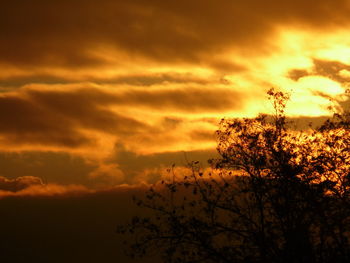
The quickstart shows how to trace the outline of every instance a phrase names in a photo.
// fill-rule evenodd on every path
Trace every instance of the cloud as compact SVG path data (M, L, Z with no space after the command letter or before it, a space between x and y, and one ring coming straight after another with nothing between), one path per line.
M208 114L216 115L221 112L232 112L240 110L244 104L243 93L224 86L210 87L193 84L187 87L175 84L153 86L149 89L113 86L106 86L78 83L80 84L54 85L28 85L14 91L3 92L0 96L0 144L4 148L10 146L15 150L22 147L30 150L34 147L42 147L49 150L66 149L76 150L110 145L109 149L117 139L132 142L152 141L152 143L159 142L170 136L176 136L175 132L182 130L186 133L186 128L197 129L213 130L213 125L207 124L203 126L200 119L196 120L195 115L202 116ZM169 120L178 118L176 130L169 128ZM192 120L186 119L189 114L194 115ZM179 117L172 118L168 116L173 114Z
M44 184L40 178L32 176L26 176L18 177L14 179L9 179L0 175L0 198L12 196L48 196L67 195L71 196L72 195L85 193L92 192L85 187L80 185L66 185L48 184Z
M337 81L341 83L348 83L350 79L348 74L346 73L350 71L350 65L343 63L339 61L334 61L318 59L313 59L313 66L310 70L300 69L294 69L289 72L289 77L294 80L299 80L300 78L315 75L326 77L333 80Z
M34 103L41 105L46 109L51 112L72 121L74 125L84 128L112 133L128 133L131 126L134 131L147 127L142 123L130 117L127 117L112 111L106 106L116 103L116 99L112 95L97 89L89 89L88 87L70 91L41 90L28 90L27 95L32 99Z
M194 87L188 86L187 88L179 87L175 89L167 89L166 87L162 89L144 90L130 90L118 96L119 103L128 105L141 107L144 106L154 109L170 111L175 110L175 111L192 112L218 112L228 110L236 110L241 108L244 100L241 93L229 88L220 88Z
M26 94L36 103L41 104L51 110L60 112L65 115L74 116L87 117L80 120L84 125L94 127L96 123L99 128L101 124L109 125L116 122L115 117L116 113L109 112L102 106L121 105L131 107L146 107L155 110L172 110L188 112L199 111L207 111L218 112L224 110L234 110L240 108L244 102L243 94L229 87L209 87L201 85L189 85L185 87L182 85L166 85L154 86L150 89L127 87L118 87L114 91L101 88L93 88L83 85L79 88L60 90L47 89L43 90L27 89ZM142 125L130 121L129 125L136 127ZM127 120L119 120L124 124L128 125ZM121 115L117 116L122 119Z
M194 75L196 74L186 73L180 73L169 72L165 73L161 73L139 74L127 74L108 79L93 79L97 82L100 82L114 84L123 84L137 86L148 86L171 83L186 83L207 84L211 83L210 79L203 77Z
M213 141L215 138L215 133L213 131L203 130L196 130L192 132L191 131L190 137L195 141L202 141L204 142L209 141Z
M42 91L28 89L24 89L13 93L3 93L0 97L0 130L1 142L8 145L25 144L43 145L76 148L84 146L94 145L96 139L86 134L81 130L88 130L119 134L128 133L131 127L135 132L139 129L145 128L146 125L130 117L124 116L110 110L102 105L110 103L110 98L103 92L84 90L70 92Z
M37 196L74 196L89 193L92 191L81 185L71 185L65 186L53 184L48 184L50 185L41 185L43 186L36 185L30 186L21 190L15 192L11 191L4 190L0 190L0 198L17 196L16 197L22 196L20 197Z
M87 186L131 182L134 177L146 170L152 175L165 161L167 155L176 159L181 152L209 151L215 147L214 133L220 118L254 116L259 112L269 112L269 107L264 104L266 90L273 86L295 91L288 110L294 116L318 116L327 114L328 98L338 99L348 82L350 69L344 51L348 47L349 3L344 0L295 1L259 0L236 1L182 0L176 2L155 0L114 1L104 0L98 2L90 0L54 1L33 0L29 3L17 0L11 1L5 0L0 11L0 130L0 150L4 152L35 153L26 161L40 160L48 165L27 167L24 173L5 165L1 174L42 176L52 166L52 184L82 184ZM58 157L60 153L78 158L79 163ZM124 157L113 158L118 150ZM55 156L48 160L48 151ZM147 160L153 165L144 165ZM117 145L123 145L123 151Z
M6 177L0 176L0 190L2 191L6 191L17 192L27 188L31 186L36 185L42 186L44 184L43 183L40 178L32 176L27 176L19 177L15 179L7 179Z
M10 143L52 143L63 146L68 145L73 147L85 144L89 142L88 138L79 135L71 126L70 120L63 117L57 114L51 113L42 108L38 105L30 101L25 98L16 96L10 94L0 97L0 134L7 137L2 139Z
M189 2L182 0L175 3L156 0L118 1L102 0L97 4L93 0L55 1L46 2L41 0L36 0L29 3L18 1L4 1L2 8L0 24L1 35L0 40L0 56L3 63L19 66L48 65L64 65L69 67L98 66L109 62L107 57L92 51L105 48L126 52L132 57L138 56L150 58L153 60L178 62L182 61L202 63L204 57L208 60L220 50L230 47L247 49L264 50L266 41L274 32L274 26L281 24L299 24L319 29L333 26L337 27L345 26L349 21L348 16L349 6L346 0L334 1L330 0L312 1L283 1L271 0L262 2L257 0L241 1L207 1L193 0ZM214 59L213 65L217 64Z
M96 188L102 180L95 182L94 188L91 188L85 185L77 184L44 183L41 178L34 176L22 176L10 179L0 175L0 199L11 197L55 197L70 198L74 196L85 196L106 195L124 193L130 194L132 192L146 191L151 183L157 182L150 180L144 180L145 178L138 178L138 180L134 180L133 184L122 183L119 178L118 182L112 182L113 177L120 177L120 173L116 167L109 163L109 167L101 165L98 170L89 175L98 177L105 176L110 177L109 180L104 181L104 184L101 184L99 189ZM164 173L164 169L162 169L157 176L160 178ZM148 169L142 172L147 173Z

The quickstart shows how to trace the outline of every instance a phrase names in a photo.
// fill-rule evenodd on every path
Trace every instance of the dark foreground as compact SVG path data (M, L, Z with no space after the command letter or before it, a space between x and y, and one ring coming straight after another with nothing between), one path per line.
M25 263L30 262L41 263L74 263L83 263L96 262L103 263L114 262L118 263L137 262L157 262L154 258L146 259L132 260L125 256L121 244L123 237L115 233L116 226L126 221L136 213L141 213L140 209L134 206L131 199L132 195L139 192L135 190L129 191L113 191L77 197L44 197L8 198L0 200L0 230L1 236L0 247L1 263Z

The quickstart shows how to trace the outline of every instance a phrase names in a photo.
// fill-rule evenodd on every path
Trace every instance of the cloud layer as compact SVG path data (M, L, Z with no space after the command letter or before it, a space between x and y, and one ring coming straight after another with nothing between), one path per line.
M138 183L146 173L150 182L158 176L154 174L169 163L171 158L179 159L183 152L200 153L209 158L207 153L215 153L215 132L219 118L254 116L260 112L271 113L271 108L266 99L266 90L275 87L293 92L287 111L296 119L320 118L330 113L326 110L332 100L338 107L350 104L344 92L349 86L350 73L349 0L279 1L275 0L259 1L194 0L188 1L133 0L129 1L56 0L52 1L35 0L30 2L16 0L3 2L0 12L0 119L0 159L5 165L0 169L0 173L10 180L24 176L48 176L52 185L84 185L91 188L124 183ZM19 158L22 169L14 169Z
M222 0L214 2L210 0L200 1L200 0L168 2L153 0L114 1L104 0L97 3L93 1L47 1L36 0L29 3L18 1L5 1L2 7L1 20L0 56L3 62L16 66L49 65L63 65L71 67L96 66L106 63L107 59L96 53L95 49L107 47L121 51L131 56L140 56L163 61L183 61L199 63L221 50L231 46L239 48L260 49L273 32L276 26L282 24L299 24L318 29L343 25L348 22L349 3L345 0L297 1L281 1L271 0L262 2L255 0L230 2ZM220 60L210 60L206 63L220 65Z

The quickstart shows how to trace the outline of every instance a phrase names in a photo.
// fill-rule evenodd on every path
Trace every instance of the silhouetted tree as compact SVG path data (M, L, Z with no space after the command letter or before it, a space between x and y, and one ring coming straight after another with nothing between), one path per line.
M285 262L289 263L304 262L350 262L350 166L350 152L349 113L336 114L319 128L302 131L293 130L284 113L288 96L281 92L277 92L272 89L268 93L275 110L273 116L261 115L252 119L222 120L217 132L219 159L210 160L213 170L209 174L204 173L198 163L191 163L191 175L153 186L144 199L135 199L137 205L150 209L154 212L152 217L136 217L128 224L118 228L121 233L134 233L134 241L128 245L130 255L143 256L154 251L161 253L165 262Z

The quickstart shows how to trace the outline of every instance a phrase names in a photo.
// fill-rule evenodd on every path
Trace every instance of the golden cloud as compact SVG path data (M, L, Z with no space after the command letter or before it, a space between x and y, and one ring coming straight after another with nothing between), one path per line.
M231 1L181 0L176 2L155 0L115 1L103 0L98 2L90 0L54 1L33 0L29 3L16 0L4 2L0 12L0 130L0 151L7 152L63 153L84 158L84 176L102 184L108 181L115 183L131 182L133 177L141 173L123 168L121 158L112 162L115 154L123 154L138 162L137 169L142 166L149 172L162 166L153 161L152 168L141 163L149 157L160 162L168 155L177 154L182 151L209 151L214 149L216 124L220 118L254 116L260 112L271 113L271 106L266 101L265 92L272 86L293 92L286 112L298 119L321 118L329 113L330 99L338 107L346 107L349 103L344 91L349 87L350 57L348 30L350 5L347 0L291 1L266 0ZM87 180L79 177L79 182ZM66 183L73 181L65 178Z

